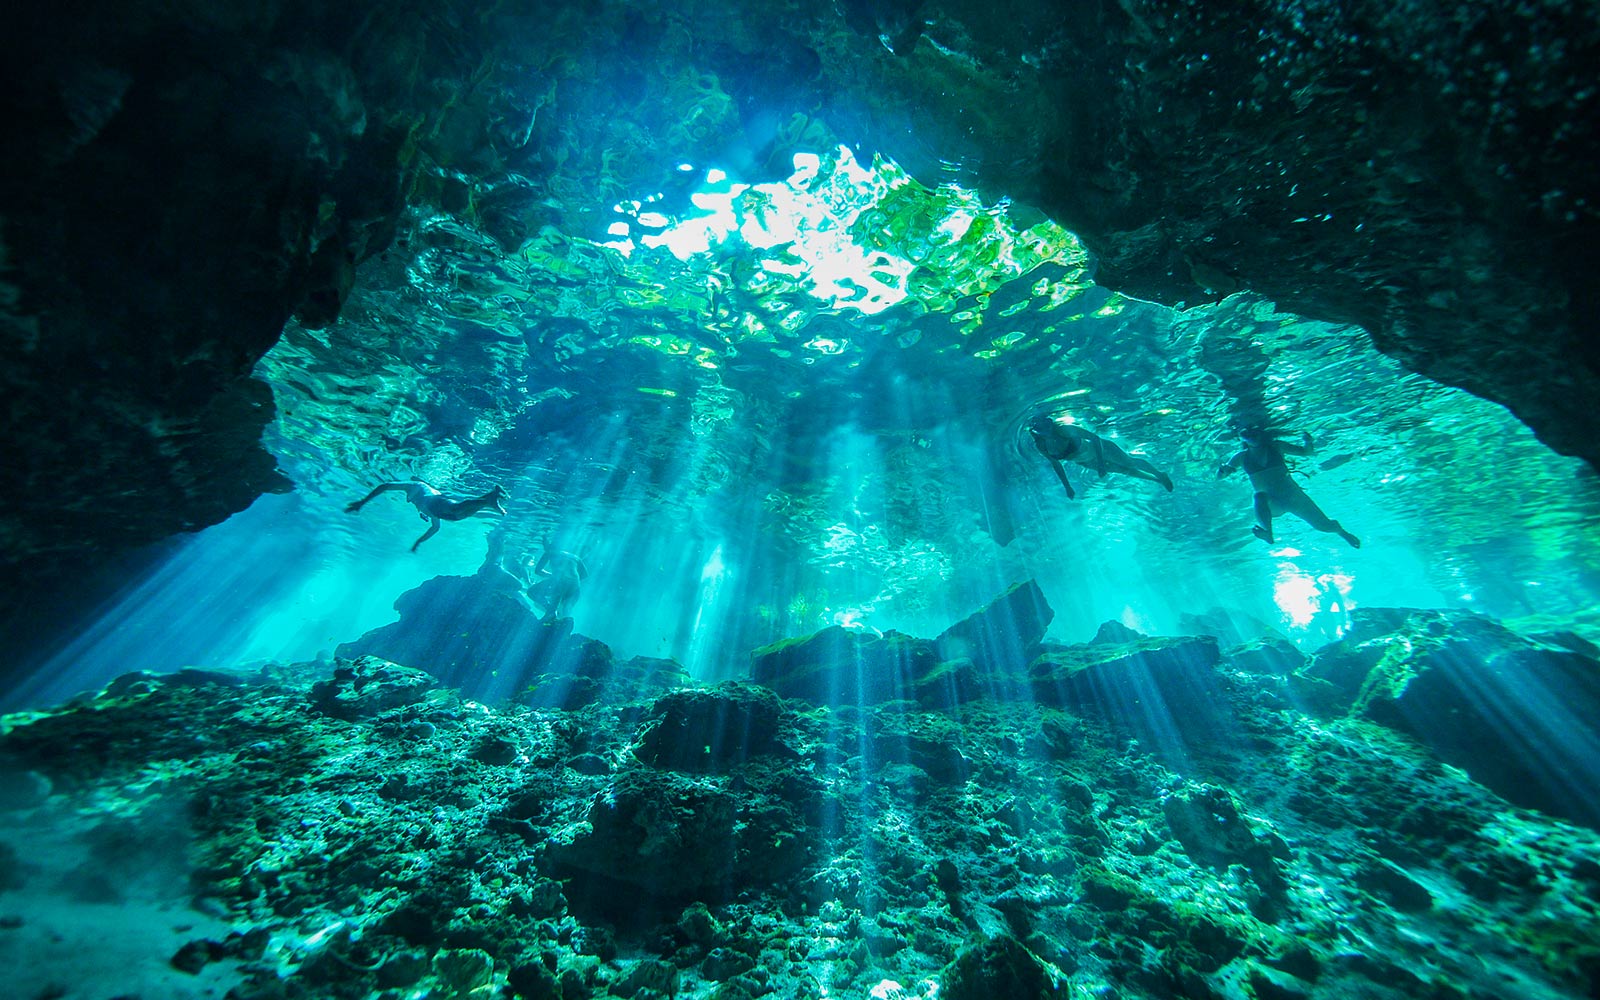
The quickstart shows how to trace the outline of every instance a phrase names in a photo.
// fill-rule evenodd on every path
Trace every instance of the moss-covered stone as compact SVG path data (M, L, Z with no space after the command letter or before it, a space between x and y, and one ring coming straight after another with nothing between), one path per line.
M1044 964L1014 937L1001 935L966 949L944 970L942 995L953 1000L986 1000L997 997L1038 1000L1056 995L1056 984Z
M935 639L939 656L942 660L969 659L980 665L990 676L1022 670L1034 656L1054 613L1036 582L1030 580L1013 585L978 611L947 629Z
M641 726L636 756L659 767L695 772L722 772L756 755L780 753L787 750L779 741L786 713L781 701L768 689L748 684L728 682L706 690L688 690L665 695L652 703Z
M1595 743L1586 733L1586 720L1600 713L1600 663L1570 649L1532 643L1484 616L1465 612L1400 609L1356 609L1350 635L1318 652L1303 673L1331 684L1341 693L1334 705L1413 737L1509 800L1597 827L1600 822L1600 775L1593 766Z
M751 663L751 680L772 688L778 695L824 705L872 705L891 700L912 698L917 681L928 674L939 662L933 642L892 632L882 635L834 626L806 637L786 640L753 651Z
M40 792L7 813L0 848L14 850L26 882L0 894L0 949L45 929L48 911L3 912L39 885L109 888L127 906L152 884L115 876L119 870L170 870L175 829L194 835L172 877L241 929L238 937L193 932L190 953L208 976L244 964L240 997L364 997L381 990L448 992L446 966L461 955L473 982L489 960L523 998L670 995L674 974L678 996L866 995L885 982L939 982L945 994L1025 996L1114 990L1131 998L1259 995L1463 996L1513 977L1557 996L1592 991L1600 852L1589 832L1514 809L1405 739L1363 718L1315 722L1226 683L1238 740L1193 743L1182 774L1106 717L989 698L931 712L911 704L796 710L747 685L573 709L466 706L446 691L346 719L319 712L310 690L332 678L276 669L241 681L137 676L79 705L0 720L0 759L41 776ZM672 769L669 750L720 719L773 727L777 742L759 754L716 753L714 766ZM649 724L679 719L681 732L656 744L642 735ZM1257 873L1268 856L1283 880L1272 895ZM261 964L268 941L293 959ZM1045 752L1051 729L1064 732L1062 752ZM1413 958L1425 944L1431 967L1421 976Z
M1216 641L1209 636L1148 638L1133 642L1048 647L1027 669L1034 696L1040 703L1093 713L1129 727L1157 743L1175 747L1173 741L1183 733L1198 737L1224 729L1229 705L1222 691L1222 680L1214 668L1221 658Z

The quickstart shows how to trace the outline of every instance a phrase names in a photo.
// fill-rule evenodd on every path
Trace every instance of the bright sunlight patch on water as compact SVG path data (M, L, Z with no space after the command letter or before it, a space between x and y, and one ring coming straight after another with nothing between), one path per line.
M701 187L688 198L698 213L675 219L651 209L652 200L617 205L617 211L632 215L637 224L617 222L609 230L617 239L603 244L629 257L638 247L666 249L681 261L724 248L735 233L749 249L769 252L761 262L762 269L791 279L806 278L809 293L830 307L850 307L870 316L883 311L907 297L907 280L915 265L911 261L880 249L870 251L854 241L850 227L886 191L907 181L898 171L861 167L847 147L840 146L827 161L813 152L794 155L794 172L785 182L750 184L731 181L720 169L707 169Z

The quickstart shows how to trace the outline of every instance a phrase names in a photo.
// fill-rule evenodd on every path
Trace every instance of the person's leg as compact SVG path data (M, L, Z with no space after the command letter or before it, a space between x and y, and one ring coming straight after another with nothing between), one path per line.
M1336 521L1327 516L1309 496L1301 491L1287 507L1289 511L1304 520L1315 529L1324 532L1337 534L1350 545L1355 548L1360 548L1360 539L1347 531Z
M553 592L552 580L548 577L543 577L527 590L532 603L540 610L540 621L545 622L553 620L557 614L558 601Z
M1148 460L1129 456L1129 474L1158 483L1170 492L1174 489L1173 483L1170 477L1155 467Z
M409 488L409 484L394 482L388 482L379 485L363 498L347 505L345 509L347 513L358 513L364 505L382 493L390 491L404 491Z
M1254 496L1254 512L1257 524L1251 529L1258 538L1270 543L1275 541L1272 529L1272 507L1269 495L1264 492L1257 492Z

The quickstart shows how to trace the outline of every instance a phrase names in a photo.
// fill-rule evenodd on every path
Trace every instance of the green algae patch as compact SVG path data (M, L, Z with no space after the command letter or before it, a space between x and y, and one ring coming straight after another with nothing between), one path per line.
M1209 976L1240 955L1249 941L1261 935L1261 928L1247 918L1210 912L1195 903L1164 899L1141 881L1101 864L1090 864L1079 874L1079 886L1084 898L1105 913L1105 930L1094 948L1130 971L1144 965L1139 950L1144 943L1161 951L1163 972L1180 980L1188 971Z
M1056 982L1043 962L1014 937L1003 935L985 941L964 951L944 970L941 995L949 1000L986 1000L997 996L1018 1000L1046 1000L1056 994Z

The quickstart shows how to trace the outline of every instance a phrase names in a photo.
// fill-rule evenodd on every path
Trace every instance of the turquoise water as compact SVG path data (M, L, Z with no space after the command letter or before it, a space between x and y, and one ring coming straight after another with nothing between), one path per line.
M1244 294L1174 310L1096 287L1092 262L1069 231L952 185L927 188L888 163L821 148L784 181L749 187L708 165L671 168L679 190L616 202L608 241L551 229L514 250L455 218L415 216L410 239L365 265L341 321L323 331L290 327L256 369L278 404L266 441L294 488L150 555L149 565L7 694L0 734L0 957L25 995L273 998L834 997L905 1000L1077 997L1569 997L1600 982L1593 716L1600 565L1600 487L1591 469L1551 453L1501 407L1405 373L1354 329L1304 320ZM1289 460L1295 481L1362 544L1281 515L1270 543L1253 536L1251 485L1221 473L1250 425L1314 446ZM1101 436L1174 484L1066 464L1071 499L1027 430L1040 413ZM346 510L376 485L417 479L458 500L503 488L504 508L428 527L398 491ZM559 618L541 623L539 558L560 549L586 568Z
M17 452L4 530L18 574L0 703L0 1000L1562 1000L1600 994L1600 476L1545 446L1506 408L1410 373L1373 342L1509 400L1551 440L1580 451L1582 393L1531 399L1520 388L1585 385L1580 328L1594 225L1595 13L1573 4L1113 3L450 4L166 4L22 10L5 37L15 150L0 171L0 367ZM1279 471L1280 512L1266 531L1255 490ZM1240 450L1266 435L1286 453L1281 471ZM1366 329L1293 315L1290 304L1372 324Z
M1550 453L1503 408L1404 372L1353 328L1303 320L1246 294L1172 310L1095 287L1092 261L1069 231L952 184L926 187L883 159L861 164L844 148L797 156L788 180L749 185L709 164L662 168L676 187L594 207L615 217L609 240L592 242L553 227L515 249L453 217L416 217L414 237L367 264L339 323L321 332L291 326L258 367L280 410L266 441L296 487L180 543L162 569L114 601L96 626L77 635L29 692L53 700L120 671L312 659L388 620L396 597L432 575L474 573L493 533L510 570L535 561L545 538L582 556L590 574L571 612L577 628L628 655L673 656L703 680L740 676L752 647L833 624L931 636L1018 579L1037 578L1056 612L1050 638L1078 642L1109 618L1154 634L1179 632L1180 617L1219 605L1269 623L1309 650L1337 635L1343 609L1366 606L1465 608L1551 626L1590 628L1600 586L1600 485L1580 462ZM1359 551L1287 515L1271 546L1251 536L1251 493L1242 475L1218 480L1244 422L1313 437L1315 454L1291 460L1298 484L1363 541ZM1023 427L1038 412L1057 413L1169 472L1176 489L1069 464L1078 498L1070 501ZM413 554L422 522L396 493L351 516L342 508L377 482L415 478L457 497L504 485L508 511L450 524Z

